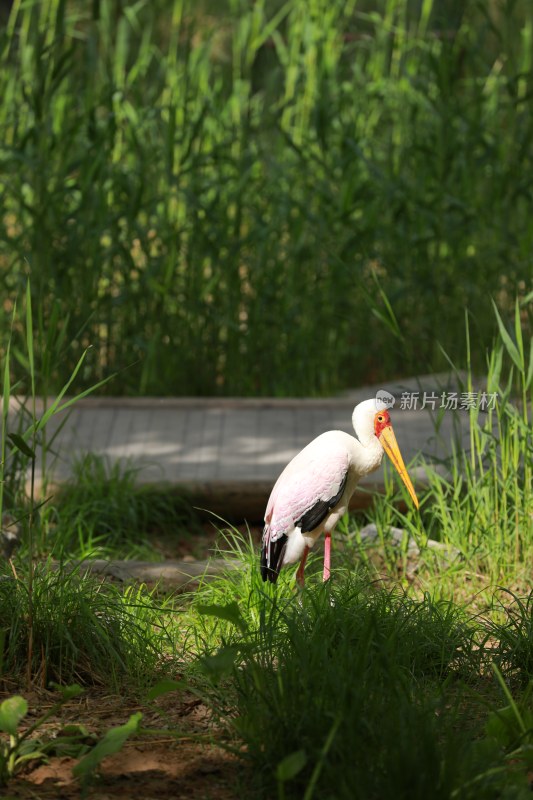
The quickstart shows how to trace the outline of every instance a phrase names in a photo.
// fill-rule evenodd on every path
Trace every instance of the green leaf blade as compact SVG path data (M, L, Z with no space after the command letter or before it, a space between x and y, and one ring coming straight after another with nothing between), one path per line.
M23 437L18 434L14 433L7 434L7 438L12 442L13 446L25 455L33 460L36 458L36 454L34 450L24 441Z
M200 661L201 666L205 674L209 676L215 682L231 674L234 668L235 663L242 649L235 645L228 645L222 647L214 654L202 657Z
M0 705L0 730L10 735L15 736L19 725L21 721L26 715L28 711L28 702L22 697L17 695L3 701Z
M238 604L234 601L224 605L205 605L201 604L196 607L200 614L215 617L215 618L227 621L234 625L243 631L246 629L246 625L240 611Z
M73 767L73 775L76 777L84 778L93 773L105 757L119 752L129 737L137 732L141 720L143 716L141 712L135 712L124 725L110 729L88 754L77 764Z
M497 308L496 304L492 300L494 309L501 338L508 353L516 367L521 371L523 370L523 365L517 345L514 343L505 327Z
M291 780L299 774L306 764L308 759L306 752L303 748L288 755L278 763L276 770L276 777L279 782L285 782Z
M147 700L152 701L163 695L173 691L182 690L185 685L181 682L166 678L161 680L154 686L150 689L147 695Z
M26 344L28 356L32 398L35 398L35 366L34 359L33 336L33 321L32 314L31 291L30 279L28 278L26 285Z

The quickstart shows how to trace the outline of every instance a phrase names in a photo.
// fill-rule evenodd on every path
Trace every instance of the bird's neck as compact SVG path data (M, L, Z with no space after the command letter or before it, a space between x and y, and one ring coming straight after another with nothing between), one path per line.
M353 440L357 454L356 462L358 466L358 470L362 476L370 473L377 469L381 464L384 452L381 444L374 434L370 436L363 436Z

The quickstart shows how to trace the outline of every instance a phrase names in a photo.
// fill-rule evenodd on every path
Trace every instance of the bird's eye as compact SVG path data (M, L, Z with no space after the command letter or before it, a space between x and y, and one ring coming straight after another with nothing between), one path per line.
M378 422L383 422L383 418L384 419L382 415L377 416Z

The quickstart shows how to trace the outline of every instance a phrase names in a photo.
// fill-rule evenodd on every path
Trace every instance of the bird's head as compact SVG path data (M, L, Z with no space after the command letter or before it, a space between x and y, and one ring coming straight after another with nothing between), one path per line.
M361 403L354 409L353 418L353 425L356 433L362 444L372 441L374 436L378 440L381 446L390 459L405 485L410 496L417 508L420 506L412 483L407 472L393 429L387 406L379 400L371 399Z

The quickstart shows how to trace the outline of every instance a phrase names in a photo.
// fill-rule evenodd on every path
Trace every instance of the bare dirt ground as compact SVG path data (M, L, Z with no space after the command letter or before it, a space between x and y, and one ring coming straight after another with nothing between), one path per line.
M136 711L143 711L142 726L153 730L169 729L177 733L177 737L167 734L152 735L143 733L128 740L120 752L107 758L102 762L99 772L83 792L79 781L72 776L72 768L78 760L64 755L51 755L46 763L32 762L0 791L2 800L101 800L120 798L135 800L182 800L238 800L247 781L245 771L239 759L215 743L222 740L222 732L214 727L207 710L195 696L173 693L160 698L154 705L143 707L130 699L88 693L63 706L60 717L50 720L36 735L48 739L58 735L65 724L82 724L99 738L112 727L123 724ZM25 693L30 706L30 714L27 720L30 724L57 699L46 692ZM195 737L205 737L206 743L195 741Z

